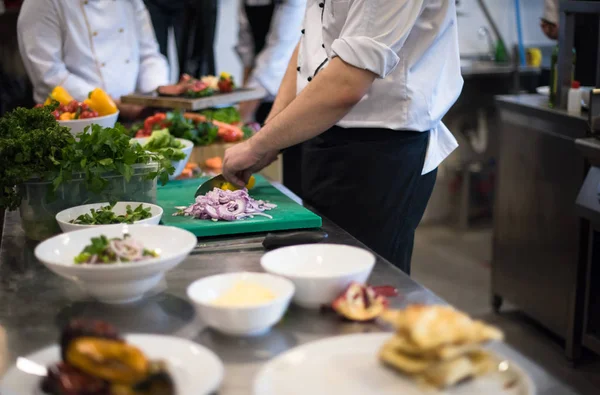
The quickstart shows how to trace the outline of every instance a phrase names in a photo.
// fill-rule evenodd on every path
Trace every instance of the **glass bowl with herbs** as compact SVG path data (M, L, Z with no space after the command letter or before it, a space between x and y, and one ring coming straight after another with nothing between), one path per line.
M130 144L130 138L123 126L117 123L115 127L107 128L96 125L87 128L86 133L78 135L78 140L71 135L69 128L59 125L51 112L52 106L40 108L18 108L0 117L0 209L14 210L19 209L25 235L31 240L42 240L61 232L55 217L59 212L68 208L90 203L129 201L155 203L157 182L166 183L174 170L171 160L158 153L147 151L140 146Z
M63 232L69 232L82 229L101 226L119 224L140 224L155 225L159 224L163 214L163 209L159 206L143 202L118 202L116 203L100 203L84 205L71 208L59 212L56 216L56 220Z

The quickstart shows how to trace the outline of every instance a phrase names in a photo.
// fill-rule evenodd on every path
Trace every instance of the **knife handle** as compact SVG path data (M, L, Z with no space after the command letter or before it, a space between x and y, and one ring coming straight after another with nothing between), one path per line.
M297 245L318 243L323 241L329 236L325 231L302 231L298 232L283 234L275 234L271 233L267 234L263 242L263 246L266 250L270 250L283 247Z

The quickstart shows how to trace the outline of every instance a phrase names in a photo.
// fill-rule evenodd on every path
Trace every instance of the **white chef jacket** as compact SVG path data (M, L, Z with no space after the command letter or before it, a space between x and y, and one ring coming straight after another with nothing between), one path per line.
M80 101L86 98L89 92L99 86L114 98L137 91L148 92L168 83L169 72L166 58L160 53L148 12L142 0L24 0L18 21L18 39L21 56L34 88L34 100L39 103L43 102L53 87L61 85L76 99Z
M286 0L276 3L265 45L262 51L256 57L253 42L251 29L245 11L245 4L252 5L270 5L270 0L239 0L240 6L238 17L240 25L236 50L245 67L253 67L247 86L253 88L264 88L272 99L277 94L291 57L301 36L300 32L306 7L306 0Z
M558 25L559 19L559 0L545 0L544 16L543 16L547 21Z
M423 174L433 171L459 144L441 120L460 95L464 83L461 75L455 2L447 0L308 0L299 53L297 87L298 92L302 91L317 73L328 65L330 59L337 56L350 65L373 72L378 76L367 94L337 125L348 128L385 128L397 130L430 131L429 141Z

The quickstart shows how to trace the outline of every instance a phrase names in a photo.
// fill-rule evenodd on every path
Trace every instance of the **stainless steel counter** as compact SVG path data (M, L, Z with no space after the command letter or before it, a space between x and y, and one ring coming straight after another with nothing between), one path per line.
M324 337L361 332L371 332L385 330L373 324L358 324L342 322L332 314L302 310L293 306L281 322L266 335L255 338L230 338L204 328L195 318L194 309L185 296L186 287L198 278L224 272L245 271L261 271L259 261L264 251L257 249L241 250L193 255L167 275L168 289L134 305L114 306L100 304L90 299L74 284L53 274L33 257L34 244L25 240L20 224L18 213L7 213L0 249L0 324L6 328L10 361L56 341L60 327L73 318L80 317L97 318L109 321L125 332L139 332L167 334L193 339L216 352L225 363L225 377L219 395L250 394L254 376L265 362L292 347ZM401 296L392 300L392 306L398 308L410 303L444 303L439 298L379 257L369 282L375 285L393 285L401 291ZM571 395L576 393L559 382L534 363L506 345L501 344L493 347L498 353L520 364L532 376L540 395ZM356 245L360 243L325 218L323 227L329 234L329 242ZM239 241L240 237L219 240Z

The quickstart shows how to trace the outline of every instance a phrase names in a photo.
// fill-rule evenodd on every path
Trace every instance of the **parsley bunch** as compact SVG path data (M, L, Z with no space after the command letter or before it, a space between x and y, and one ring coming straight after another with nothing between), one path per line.
M30 109L18 108L0 118L0 208L6 208L12 211L20 206L21 198L16 190L16 186L36 177L43 179L51 179L53 174L56 170L56 162L63 160L63 150L75 143L75 141L68 128L59 126L51 112L51 107Z

